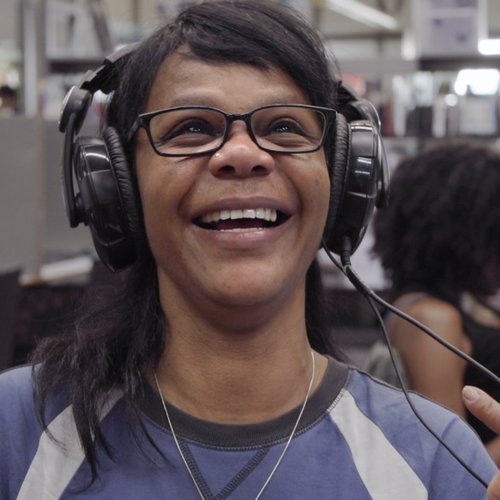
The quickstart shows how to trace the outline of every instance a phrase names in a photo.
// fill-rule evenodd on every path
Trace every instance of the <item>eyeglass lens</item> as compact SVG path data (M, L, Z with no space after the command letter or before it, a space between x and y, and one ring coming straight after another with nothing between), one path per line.
M226 116L219 110L193 107L187 109L167 110L154 116L150 121L149 128L153 144L158 153L170 155L182 155L197 154L213 150L221 146L224 140L227 125ZM321 111L310 108L289 106L278 106L258 109L251 113L250 126L256 143L265 150L280 152L301 152L313 150L321 144L326 124L326 117Z

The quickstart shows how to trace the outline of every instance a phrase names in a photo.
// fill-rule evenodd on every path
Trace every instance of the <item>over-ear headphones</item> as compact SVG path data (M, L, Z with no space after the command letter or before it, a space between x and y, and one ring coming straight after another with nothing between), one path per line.
M132 51L133 47L129 46L108 57L97 70L86 74L81 84L70 89L63 103L58 129L65 134L63 155L62 178L63 191L67 215L72 228L81 223L89 226L97 253L102 262L113 272L121 270L129 266L137 259L141 227L136 189L119 136L113 127L105 128L100 137L82 137L78 136L95 93L99 90L106 94L112 92L116 87L116 63Z
M337 254L342 254L345 237L349 239L350 254L354 252L359 245L365 234L375 208L382 208L388 205L389 171L384 147L380 133L380 120L376 109L372 103L365 99L360 99L346 84L340 84L338 92L338 97L340 112L337 116L334 139L332 144L333 152L330 156L331 190L330 209L324 235L324 240L329 250Z
M100 137L82 137L78 136L95 92L100 91L107 94L113 91L117 84L117 62L122 61L134 50L134 46L128 46L108 57L96 71L88 72L80 85L70 89L64 101L58 129L65 134L62 173L63 189L67 215L72 228L81 223L89 226L98 256L111 271L119 271L131 265L137 258L143 231L135 183L117 131L111 127L106 127ZM388 169L383 145L379 130L380 124L375 107L368 101L358 98L353 91L342 84L339 88L340 112L337 117L329 164L331 183L330 211L325 229L324 238L329 249L337 254L341 253L345 237L349 237L351 253L357 248L365 233L375 207L384 207L388 198Z

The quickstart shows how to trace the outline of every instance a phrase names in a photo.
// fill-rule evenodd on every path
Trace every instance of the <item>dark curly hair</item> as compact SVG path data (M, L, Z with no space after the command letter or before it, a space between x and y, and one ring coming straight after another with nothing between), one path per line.
M391 202L388 208L376 214L374 221L375 241L372 252L380 258L382 265L392 283L394 292L399 293L409 289L425 289L445 299L455 302L459 293L465 291L485 295L492 293L499 286L500 274L500 152L482 143L460 140L442 142L418 155L403 160L395 170L390 184Z

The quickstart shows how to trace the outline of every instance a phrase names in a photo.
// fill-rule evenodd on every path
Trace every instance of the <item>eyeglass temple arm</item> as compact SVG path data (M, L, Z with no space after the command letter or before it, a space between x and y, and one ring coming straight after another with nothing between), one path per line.
M131 142L131 141L139 128L140 128L141 124L139 119L136 119L132 125L127 135L127 143Z

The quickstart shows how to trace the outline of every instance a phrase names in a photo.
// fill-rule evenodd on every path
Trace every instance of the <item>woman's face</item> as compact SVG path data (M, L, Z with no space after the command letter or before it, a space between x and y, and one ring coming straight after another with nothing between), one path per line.
M329 205L330 182L323 150L300 154L272 154L261 149L250 138L244 121L234 121L231 126L227 141L217 152L192 157L162 157L154 152L143 129L138 131L135 157L139 188L148 240L158 268L160 292L171 303L179 299L188 303L189 307L202 307L223 304L229 307L281 304L297 292L303 293L305 274L319 247ZM277 68L262 70L245 64L208 62L177 52L167 58L159 69L147 102L146 112L182 105L203 105L215 107L230 113L244 113L263 105L279 103L309 104L308 98L287 74ZM279 223L264 222L261 217L277 213ZM235 219L222 220L228 214ZM240 219L245 215L256 218Z

